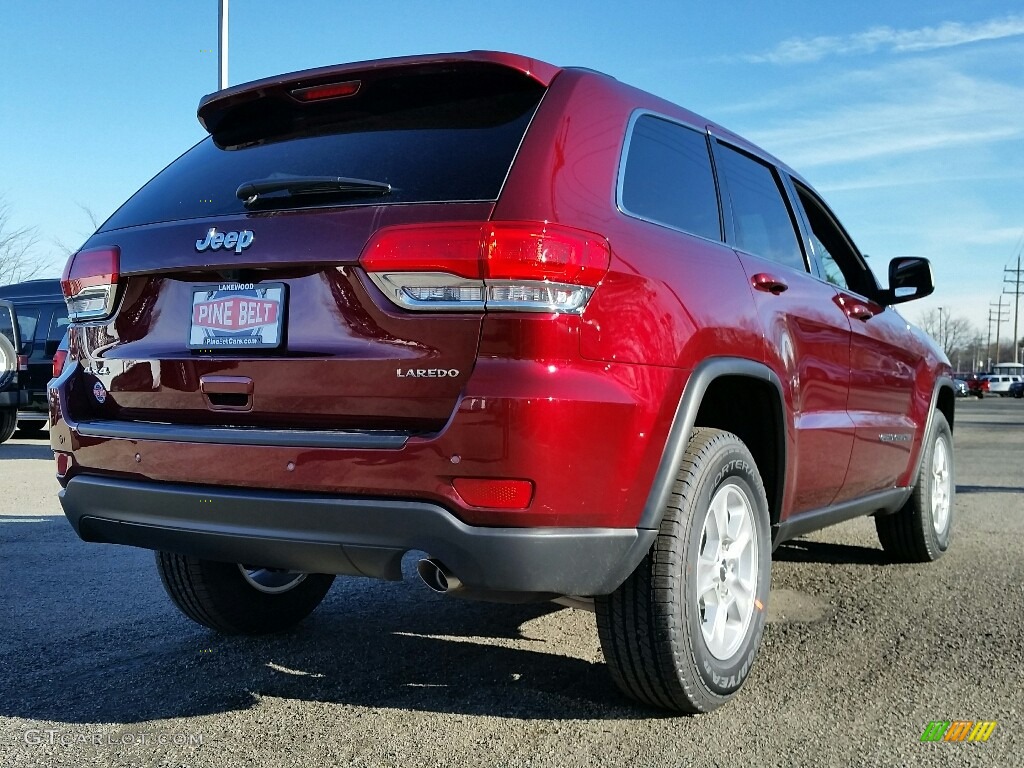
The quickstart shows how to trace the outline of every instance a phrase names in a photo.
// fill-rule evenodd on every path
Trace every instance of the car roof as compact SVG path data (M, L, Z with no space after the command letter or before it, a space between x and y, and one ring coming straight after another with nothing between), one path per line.
M63 301L63 296L60 285L60 279L37 279L4 286L0 286L0 298L7 299L15 303L33 301Z

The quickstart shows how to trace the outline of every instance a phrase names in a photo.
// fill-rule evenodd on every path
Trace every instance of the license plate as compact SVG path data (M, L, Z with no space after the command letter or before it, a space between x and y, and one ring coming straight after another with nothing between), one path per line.
M275 348L281 345L286 302L286 286L282 283L229 283L193 288L191 321L188 347L192 349L262 349Z

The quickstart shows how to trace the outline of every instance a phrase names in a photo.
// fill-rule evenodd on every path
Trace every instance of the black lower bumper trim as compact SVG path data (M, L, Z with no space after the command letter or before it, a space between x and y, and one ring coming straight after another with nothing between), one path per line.
M122 544L181 553L208 559L312 572L360 575L381 579L401 579L401 557L409 550L421 550L440 561L468 587L486 590L584 595L608 594L624 581L648 551L657 532L643 529L591 528L488 528L466 525L442 507L427 502L323 496L272 491L130 481L93 476L77 476L59 495L69 522L84 540Z
M79 421L76 428L81 435L90 437L237 445L363 449L397 449L403 447L409 438L409 433L390 431L363 432L351 431L280 430L245 427L212 427L208 425L168 424L163 423L108 420Z

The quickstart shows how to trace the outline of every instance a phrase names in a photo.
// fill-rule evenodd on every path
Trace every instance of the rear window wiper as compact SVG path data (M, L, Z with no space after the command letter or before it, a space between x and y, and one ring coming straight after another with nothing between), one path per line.
M302 195L386 195L391 193L392 187L388 183L370 180L342 177L320 176L278 176L244 183L236 189L236 197L244 202L247 207L258 204L262 196L278 193L288 193L274 195L270 200Z

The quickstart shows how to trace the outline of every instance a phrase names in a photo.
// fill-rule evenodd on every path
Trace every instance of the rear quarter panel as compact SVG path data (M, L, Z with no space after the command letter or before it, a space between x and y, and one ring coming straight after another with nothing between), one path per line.
M645 413L637 420L652 427L638 432L630 452L638 458L630 508L642 506L663 452L671 423L690 372L700 361L717 356L731 356L762 362L766 357L764 341L749 286L735 253L721 242L710 241L623 214L616 205L617 176L629 119L636 109L645 109L697 127L707 124L702 117L603 75L581 70L564 70L554 79L528 132L492 216L498 220L536 220L557 222L596 233L608 239L612 255L610 270L592 297L575 330L580 357L613 365L621 383L629 366L662 367L669 376L635 376L634 400Z

